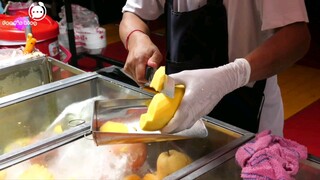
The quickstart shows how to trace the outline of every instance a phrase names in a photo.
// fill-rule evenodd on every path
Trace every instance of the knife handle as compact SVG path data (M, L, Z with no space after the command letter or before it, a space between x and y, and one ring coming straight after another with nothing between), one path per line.
M152 79L154 74L154 69L152 67L148 66L146 68L145 77L148 82L151 82Z

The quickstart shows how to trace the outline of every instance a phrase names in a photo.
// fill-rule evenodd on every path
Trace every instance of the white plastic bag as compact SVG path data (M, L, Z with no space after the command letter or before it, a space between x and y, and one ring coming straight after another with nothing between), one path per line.
M93 54L100 54L103 48L105 48L107 44L106 34L106 30L99 25L98 19L97 15L93 12L81 6L72 4L72 10L73 22L75 38L75 42L77 53L86 52ZM65 9L63 6L59 15L62 19L59 23L59 32L60 30L59 39L59 43L65 47L69 47L68 32L67 34L66 21Z

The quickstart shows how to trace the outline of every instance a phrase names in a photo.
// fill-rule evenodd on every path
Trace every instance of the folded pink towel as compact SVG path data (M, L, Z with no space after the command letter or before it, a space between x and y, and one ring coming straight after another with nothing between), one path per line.
M247 143L239 148L236 153L236 160L242 168L241 176L243 179L272 180L288 180L293 179L293 176L296 175L299 169L299 161L307 158L307 149L306 147L295 142L276 135L271 135L271 131L267 130L257 134L254 140Z

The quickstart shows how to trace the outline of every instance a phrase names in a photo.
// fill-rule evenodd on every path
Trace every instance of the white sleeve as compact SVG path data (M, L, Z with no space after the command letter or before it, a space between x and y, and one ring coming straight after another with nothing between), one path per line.
M308 17L305 5L304 0L261 0L261 10L262 26L262 30L265 30L272 29L284 26L292 23L299 22L308 22Z
M127 0L126 4L125 5L122 9L122 12L130 12L134 13L144 20L153 20L157 19L160 15L164 13L164 8L165 0Z

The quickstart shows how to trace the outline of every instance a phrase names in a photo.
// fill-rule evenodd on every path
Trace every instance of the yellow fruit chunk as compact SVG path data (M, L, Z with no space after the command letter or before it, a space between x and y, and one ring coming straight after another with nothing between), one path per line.
M5 180L6 179L6 175L7 175L6 171L2 170L1 172L0 170L0 180Z
M110 121L105 122L100 128L100 131L103 132L115 132L128 133L128 131L129 131L127 126L123 123Z
M149 173L147 173L143 178L143 180L161 180L159 179L158 178L155 174Z
M140 118L140 126L142 130L149 131L153 131L162 129L167 123L171 120L180 104L181 101L184 94L185 89L183 85L176 85L175 88L174 98L171 98L162 93L157 93L152 99L148 107L148 108L147 112L141 115Z
M53 131L57 134L61 134L63 131L62 127L60 126L62 125L58 125L56 126L55 126Z
M192 162L191 158L187 155L183 153L176 150L171 150L163 152L158 156L157 163L157 177L160 179L162 179L167 176L190 164Z
M40 179L53 180L54 178L53 174L45 167L42 165L36 164L34 164L31 166L26 170L19 176L19 179Z
M166 76L165 71L165 66L162 66L158 68L154 74L154 75L151 82L150 83L150 87L155 88L153 89L159 92L163 89L163 85L165 81Z
M32 139L28 137L24 137L26 138L22 138L18 139L4 148L4 153L7 153L13 150L18 149L22 147L26 146L32 143Z

